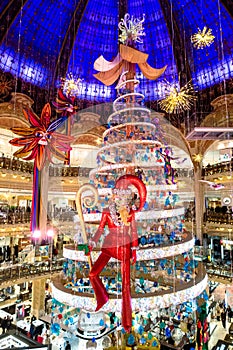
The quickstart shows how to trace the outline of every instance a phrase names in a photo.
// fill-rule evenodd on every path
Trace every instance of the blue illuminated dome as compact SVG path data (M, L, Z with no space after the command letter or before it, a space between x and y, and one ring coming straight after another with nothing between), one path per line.
M70 72L82 79L79 97L94 101L112 101L117 93L114 87L106 87L92 76L95 72L93 65L94 61L102 54L106 60L112 60L117 54L119 45L118 40L119 29L117 25L126 12L135 17L141 18L145 15L144 29L146 33L143 42L136 47L149 55L148 62L152 67L161 68L167 64L167 68L162 78L155 81L149 81L138 71L141 82L140 87L147 99L154 100L161 98L161 79L167 79L170 83L179 81L183 85L192 79L198 91L207 88L233 78L233 46L232 42L233 32L233 8L228 0L204 0L200 1L188 0L121 0L67 0L63 1L47 0L38 0L18 1L2 0L0 4L1 17L0 46L0 69L9 72L17 78L44 89L50 89L56 87L60 79ZM197 32L199 27L201 31L205 26L211 29L215 38L212 44L201 49L194 48L190 37Z

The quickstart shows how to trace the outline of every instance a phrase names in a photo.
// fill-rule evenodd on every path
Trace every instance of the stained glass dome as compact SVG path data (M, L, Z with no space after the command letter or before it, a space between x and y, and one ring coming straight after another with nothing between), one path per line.
M80 97L95 101L112 101L116 95L116 89L112 87L107 87L93 77L94 72L93 63L102 53L107 60L112 60L117 54L119 47L118 37L119 33L118 24L126 12L135 17L141 18L145 17L144 27L146 35L136 48L149 54L148 62L152 67L160 68L167 64L167 68L162 78L155 81L148 81L138 70L138 76L141 81L140 87L147 99L156 100L161 98L162 87L161 79L186 84L191 78L198 90L208 88L233 77L233 62L232 58L233 48L232 40L233 34L232 7L229 0L204 0L200 1L190 0L120 0L88 0L68 0L64 1L48 0L39 0L17 1L2 0L0 6L1 15L0 48L0 69L41 88L56 87L62 77L71 72L75 76L81 79ZM205 27L211 30L214 37L213 43L200 49L194 47L190 37Z

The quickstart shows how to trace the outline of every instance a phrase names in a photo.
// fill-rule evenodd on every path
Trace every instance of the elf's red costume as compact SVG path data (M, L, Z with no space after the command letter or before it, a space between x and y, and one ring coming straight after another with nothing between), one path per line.
M130 258L134 264L136 261L136 250L138 246L138 240L137 229L135 219L135 212L142 210L143 207L146 200L146 188L143 182L137 176L131 175L124 175L116 181L115 189L113 191L113 198L114 202L111 203L108 211L103 212L99 227L92 240L96 244L103 233L105 226L107 225L109 229L109 233L106 237L103 243L100 256L99 256L91 270L89 277L96 296L97 303L96 312L108 301L109 297L107 292L99 276L100 273L109 261L111 257L121 261L122 289L122 325L127 332L130 331L132 324L132 314L130 288ZM138 191L140 202L139 207L134 210L132 205L130 208L132 197L131 190L127 187L131 185L136 187Z

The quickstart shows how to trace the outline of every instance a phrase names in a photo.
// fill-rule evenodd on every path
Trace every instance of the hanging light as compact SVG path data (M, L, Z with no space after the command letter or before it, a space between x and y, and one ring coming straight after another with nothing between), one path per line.
M48 229L47 233L47 237L50 238L52 238L54 235L54 230L52 229Z
M68 73L66 77L65 78L61 78L61 84L63 92L66 96L73 97L71 96L76 96L79 94L81 86L80 87L80 82L83 80L72 75L72 73Z
M140 20L139 18L134 18L134 16L130 16L127 12L124 17L119 23L118 26L121 33L119 36L119 41L127 45L129 41L137 42L139 43L143 43L142 36L146 35L144 31L143 23L145 20L145 15L142 16L144 17Z
M198 49L202 49L205 47L210 46L213 42L216 36L212 35L212 29L208 28L205 26L202 31L199 27L198 30L198 32L192 35L191 38L191 42L192 42L194 47Z
M195 91L193 86L192 81L190 81L181 88L180 88L179 84L172 84L167 81L164 81L163 84L165 87L165 95L166 97L162 100L159 101L159 104L162 110L166 111L168 113L177 113L182 112L188 110L190 110L193 104L196 99L196 95L193 95Z
M40 230L36 230L32 233L32 237L36 239L37 239L41 237L41 231Z
M201 162L203 158L202 154L198 154L200 153L196 154L193 154L192 158L194 162L200 163Z

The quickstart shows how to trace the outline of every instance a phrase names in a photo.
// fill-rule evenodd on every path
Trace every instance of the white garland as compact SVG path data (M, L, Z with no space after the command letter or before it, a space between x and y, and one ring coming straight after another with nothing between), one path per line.
M195 241L194 238L189 238L191 239L187 241L182 243L161 247L140 248L137 252L137 261L141 261L159 259L182 254L194 248ZM85 262L89 261L83 251L79 251L74 249L70 249L64 245L63 250L63 257L75 261ZM98 257L100 252L92 251L92 258L94 262Z
M173 293L168 293L164 290L164 294L148 297L132 298L132 308L134 311L141 310L145 311L154 310L152 311L158 310L162 308L166 308L172 305L177 305L194 299L202 293L206 289L208 280L207 274L206 273L202 280L198 283L194 285L189 288L184 289ZM96 301L94 297L80 296L70 294L68 291L66 292L59 289L53 284L51 284L53 298L54 298L60 302L70 306L76 308L84 309L90 311L94 311L96 307ZM107 311L121 312L121 298L117 298L115 299L110 299L106 305L102 309L102 311Z

